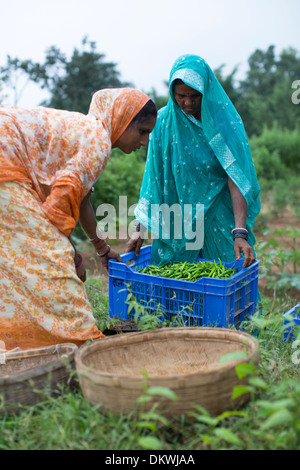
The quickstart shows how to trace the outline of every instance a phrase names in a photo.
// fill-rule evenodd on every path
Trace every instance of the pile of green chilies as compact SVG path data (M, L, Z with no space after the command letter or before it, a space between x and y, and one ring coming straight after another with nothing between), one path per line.
M232 268L226 268L225 264L219 260L219 262L213 261L204 261L192 263L188 262L182 262L160 266L149 265L144 268L136 271L142 273L162 277L171 278L179 280L184 280L194 282L204 277L216 278L221 279L226 279L236 274L237 270Z

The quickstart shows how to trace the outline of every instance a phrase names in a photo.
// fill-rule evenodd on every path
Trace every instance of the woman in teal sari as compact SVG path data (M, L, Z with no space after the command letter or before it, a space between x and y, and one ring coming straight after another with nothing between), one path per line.
M260 210L259 187L248 141L241 118L208 65L202 58L194 55L186 55L178 58L172 68L169 81L170 98L167 106L160 110L156 125L150 138L146 166L139 200L135 213L138 222L136 231L127 246L127 251L135 250L137 256L144 240L143 229L151 232L153 239L151 262L158 265L169 262L186 261L194 262L199 256L206 259L220 259L224 261L232 261L244 256L244 267L251 265L255 259L254 249L255 239L252 230L255 219Z

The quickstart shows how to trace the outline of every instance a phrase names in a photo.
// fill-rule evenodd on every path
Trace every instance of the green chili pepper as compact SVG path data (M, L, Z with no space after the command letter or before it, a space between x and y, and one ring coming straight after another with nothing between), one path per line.
M194 282L204 277L209 277L223 279L227 279L236 273L238 270L231 268L226 268L224 262L223 264L220 259L217 261L205 261L190 263L186 261L172 264L158 266L154 265L149 265L144 268L136 271L142 273L162 277L173 278L179 280L187 280L191 282Z

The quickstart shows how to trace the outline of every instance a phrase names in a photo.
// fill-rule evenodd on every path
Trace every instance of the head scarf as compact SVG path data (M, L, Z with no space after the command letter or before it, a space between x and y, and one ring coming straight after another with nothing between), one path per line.
M260 209L259 189L248 140L241 118L209 66L201 57L194 55L183 55L176 60L170 72L169 84L170 98L166 107L160 110L155 128L151 135L144 177L139 201L135 214L140 221L154 236L152 261L158 263L180 260L194 261L199 256L199 249L187 250L187 245L190 234L184 235L184 229L190 225L196 234L197 219L204 219L204 228L199 226L204 232L204 243L213 227L217 216L222 212L223 224L229 229L233 222L233 214L227 182L229 177L236 184L247 203L247 226L250 230ZM162 237L161 217L153 216L150 207L165 204L171 207L174 203L180 206L184 213L184 205L193 204L193 215L190 222L182 224L182 238L171 235L169 239ZM201 122L192 116L183 112L174 97L173 84L175 79L180 79L187 85L203 94L201 109ZM197 210L197 204L204 204L204 218L201 210ZM219 253L215 253L216 259Z
M187 85L201 92L203 96L201 110L203 130L205 136L210 146L213 150L216 156L232 180L236 184L247 201L248 209L251 213L251 206L257 199L260 192L252 159L251 151L246 133L240 116L211 69L204 59L194 55L186 55L178 58L171 70L169 83L172 100L172 104L177 108L176 113L180 112L174 98L172 85L175 79L179 78ZM188 116L193 121L193 116Z
M133 119L149 100L150 98L142 92L138 90L130 88L120 88L118 89L105 89L98 91L93 95L88 114L93 115L96 119L101 120L104 126L107 130L111 138L112 146L123 133Z
M130 88L103 89L95 93L92 99L88 116L79 113L43 107L28 109L13 107L0 107L0 129L1 133L0 150L0 182L11 181L26 183L33 187L49 220L64 234L69 235L77 224L80 212L80 205L83 198L89 191L105 168L111 153L112 146L126 129L130 123L150 98L140 91Z

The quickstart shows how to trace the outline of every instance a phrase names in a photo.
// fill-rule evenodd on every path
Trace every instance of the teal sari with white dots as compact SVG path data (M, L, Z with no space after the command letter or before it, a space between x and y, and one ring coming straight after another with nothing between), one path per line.
M176 60L170 74L169 86L170 98L167 106L159 111L157 122L150 138L144 177L141 189L140 198L135 211L135 216L154 237L151 262L157 264L180 261L195 261L199 256L208 259L220 259L224 261L233 261L235 257L231 232L234 227L234 217L228 183L228 176L236 184L247 203L247 229L249 233L248 243L254 248L255 240L252 230L255 219L260 210L259 187L248 141L241 118L208 65L202 58L192 55L185 55ZM173 80L180 78L184 83L202 93L201 122L183 112L174 99L172 88ZM162 211L162 207L170 208L166 212Z

